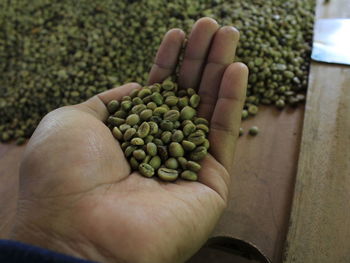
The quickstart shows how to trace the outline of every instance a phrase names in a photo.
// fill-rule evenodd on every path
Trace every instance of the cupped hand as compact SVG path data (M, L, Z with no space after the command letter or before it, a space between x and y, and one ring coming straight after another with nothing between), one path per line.
M227 26L221 27L211 18L204 18L197 21L190 34L179 76L178 84L182 88L196 88L201 96L199 115L210 120L210 130L209 138L211 145L210 154L203 160L198 182L190 182L179 179L174 183L164 183L155 178L146 178L131 170L118 142L114 138L105 123L108 116L105 104L112 99L119 99L140 85L132 83L104 92L81 104L59 108L45 116L29 141L21 164L20 175L20 192L17 217L11 238L74 256L102 262L183 262L198 250L207 240L226 206L235 145L238 134L248 74L247 67L239 63L232 63L239 35L235 29ZM172 29L165 35L150 73L149 83L160 82L173 73L176 66L185 35L180 29Z

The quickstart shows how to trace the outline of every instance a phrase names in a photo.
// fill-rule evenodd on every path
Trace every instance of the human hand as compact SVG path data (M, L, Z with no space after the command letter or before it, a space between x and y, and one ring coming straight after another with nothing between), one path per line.
M74 256L102 262L183 262L198 250L207 240L226 206L235 145L238 134L248 74L247 67L240 63L232 63L239 36L237 31L231 27L220 27L213 19L205 18L196 22L190 35L179 77L179 86L185 88L197 88L202 100L198 114L210 120L210 130L209 138L211 145L210 154L203 160L198 183L179 180L173 183L162 182L155 178L146 178L131 170L120 146L104 123L108 116L105 104L112 99L119 99L140 85L132 83L102 93L81 104L59 108L45 116L28 143L21 165L20 174L20 193L16 222L11 238ZM160 82L172 73L176 65L181 46L185 36L181 30L173 29L166 34L160 47L150 74L149 83Z

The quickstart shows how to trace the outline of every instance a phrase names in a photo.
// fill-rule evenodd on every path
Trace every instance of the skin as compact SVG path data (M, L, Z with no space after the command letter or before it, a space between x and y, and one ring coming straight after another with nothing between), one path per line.
M81 104L59 108L45 116L29 141L21 164L20 175L20 195L15 225L11 238L77 257L103 262L153 262L184 262L194 254L207 240L227 205L234 150L239 131L242 108L246 90L248 71L246 66L240 63L232 63L239 36L238 31L232 27L220 27L217 22L209 18L202 18L196 22L190 34L178 82L182 88L197 88L201 98L199 115L210 120L211 130L209 136L211 144L210 154L203 160L198 182L178 180L174 183L164 183L155 178L146 178L131 170L118 143L104 123L108 116L105 104L113 99L120 99L134 89L141 87L134 82L102 93ZM160 46L150 73L149 83L160 82L173 73L185 35L180 29L172 29L165 36Z

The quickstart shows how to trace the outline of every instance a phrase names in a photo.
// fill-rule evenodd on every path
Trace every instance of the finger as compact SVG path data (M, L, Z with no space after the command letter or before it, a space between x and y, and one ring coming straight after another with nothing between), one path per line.
M185 52L184 59L182 63L179 75L179 86L186 89L191 88L196 88L200 80L204 64L213 38L215 34L219 27L218 23L213 19L205 17L198 20L193 27L189 37Z
M172 29L166 33L159 48L156 56L155 61L151 69L148 82L150 84L161 82L165 79L172 74L176 67L178 60L179 55L181 51L182 45L185 38L185 34L182 30L178 29Z
M248 70L247 66L241 63L234 63L226 68L221 84L213 115L211 119L209 139L212 146L211 151L212 155L229 171L231 170L235 147L235 144L238 137L241 120L241 114L245 98L248 78Z
M203 73L199 90L199 94L201 97L201 103L199 109L199 115L208 119L211 119L211 116L214 110L219 90L222 78L226 68L234 61L235 53L239 38L239 33L234 27L226 26L219 29L215 35L208 57L206 65Z
M98 120L105 121L108 117L108 112L106 106L107 103L113 99L117 100L121 100L123 96L128 95L134 89L142 87L136 83L129 83L124 85L108 90L99 94L80 104L74 106L86 112L95 116Z

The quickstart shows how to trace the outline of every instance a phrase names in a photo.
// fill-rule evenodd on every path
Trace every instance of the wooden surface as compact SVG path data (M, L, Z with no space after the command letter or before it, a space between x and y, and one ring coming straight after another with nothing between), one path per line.
M257 137L246 135L240 138L238 142L235 163L235 170L232 176L232 181L229 206L217 226L214 236L223 236L241 239L253 244L273 262L280 262L287 229L295 180L304 111L302 104L298 109L289 108L282 111L272 108L263 108L261 113L256 117L243 122L246 134L250 126L257 125L261 130Z
M350 131L350 66L344 66L313 63L312 67L307 100L300 158L294 196L293 206L285 254L285 263L300 262L316 262L320 263L327 262L350 262ZM317 18L350 18L350 0L334 0L328 5L322 5L320 0L317 12Z
M0 238L6 238L11 228L16 210L16 201L18 190L18 173L20 158L23 151L25 147L18 147L14 145L8 145L0 144Z

